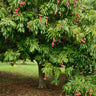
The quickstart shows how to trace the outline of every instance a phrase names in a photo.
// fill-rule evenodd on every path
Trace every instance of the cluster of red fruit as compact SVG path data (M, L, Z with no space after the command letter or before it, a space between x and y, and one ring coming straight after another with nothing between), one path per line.
M79 1L77 0L73 0L74 4L75 2L74 7L76 7L76 1ZM77 25L77 17L74 22L75 25ZM68 8L70 5L67 1L66 4ZM81 17L79 16L77 12L76 16L79 18ZM84 8L82 8L82 11L84 11Z
M75 2L74 7L76 7L76 1L79 1L77 0L73 0L74 4ZM77 17L74 22L75 25L77 25ZM67 1L66 4L68 8L70 5ZM77 12L76 16L79 18L81 17L79 16ZM82 8L82 11L84 11L84 8Z
M76 13L76 19L74 20L74 24L77 25L78 23L76 22L78 22L77 18L81 18L80 17L78 13ZM82 40L78 42L81 43L81 42L84 43L86 42L86 38L85 38ZM73 36L73 39L77 33L75 32ZM77 3L75 2L79 0L77 0L76 1L74 0L73 0L74 3ZM84 11L84 8L82 8L82 11ZM74 6L75 6L75 5L74 4ZM87 34L88 36L88 33Z
M21 1L20 0L19 5L25 5L25 2Z
M75 25L77 25L77 20L78 22L77 17L80 18L79 14L77 12L76 15L77 16L74 22Z
M85 38L82 40L78 42L80 43L83 42L81 43L86 43L86 38ZM73 36L73 39L77 33L75 32ZM88 34L89 33L85 34L88 35Z
M73 0L73 1L76 5L76 1L78 1L79 0L74 1L76 0Z
M45 80L47 79L45 78L50 76L48 74L44 76L44 80Z
M18 16L19 14L18 13L20 9L18 6L17 9L14 9L16 15ZM25 2L21 1L20 0L19 5L25 5ZM15 15L13 13L13 17L15 17Z
M86 38L85 38L82 40L78 42L80 43L83 42L81 43L86 43Z
M53 38L53 41L51 45L52 45L53 48L54 46L55 41L56 43L55 38Z
M77 90L75 95L77 96L81 96L81 95L80 91L79 94ZM73 95L75 93L73 90Z
M73 39L77 33L75 32L73 36Z
M55 10L54 14L57 15L57 10ZM60 3L59 0L57 0L58 5ZM59 12L59 15L61 15L61 12Z
M48 74L44 76L44 80L46 80L47 76L48 77L50 76ZM57 83L54 84L57 86Z
M76 15L77 16L74 22L75 25L77 25L77 18L80 18L79 14L77 12ZM84 11L84 8L82 8L82 11Z
M76 2L77 1L79 0L74 1L76 0L73 0L73 1L75 4L74 3L74 7L76 7L76 4L75 6Z
M55 9L54 14L57 15L57 10L56 11ZM59 12L59 15L61 15L61 12Z
M78 22L77 17L74 22L75 25L77 25L77 20ZM78 13L75 15L78 16ZM79 16L78 18L80 18Z
M68 8L70 5L67 1L66 4Z
M85 96L87 96L86 94L88 94L89 93L90 94L90 96L92 95L93 92L93 90L92 90L89 92L89 89L86 90ZM76 96L81 96L81 93L78 93L78 91L76 91L76 94L75 94ZM75 92L73 91L73 95ZM88 96L89 96L89 95Z
M40 21L42 17L43 16L39 16ZM49 21L46 19L45 22L46 23Z
M19 14L18 13L20 9L18 6L16 9L14 9L16 15L18 16ZM14 17L15 17L14 13L13 16Z
M57 0L58 5L59 4L59 0Z
M74 7L76 7L76 1L79 1L77 0L73 0L74 4L75 2ZM68 8L70 5L67 1L66 4Z
M85 96L88 96L86 95L89 91L89 88L88 90L87 88ZM90 94L89 92L90 96L91 96L93 92L93 90L91 90Z

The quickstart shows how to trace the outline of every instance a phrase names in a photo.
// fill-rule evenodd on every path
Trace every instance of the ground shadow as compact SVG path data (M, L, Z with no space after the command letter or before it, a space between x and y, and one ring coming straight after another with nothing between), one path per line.
M45 89L38 89L38 79L35 79L23 76L24 75L20 75L13 73L4 72L0 72L0 96L60 96L60 95L62 92L62 85L64 85L64 78L66 77L63 73L60 78L61 78L61 81L59 86L52 85L50 82L50 79L46 81L47 85L47 88Z

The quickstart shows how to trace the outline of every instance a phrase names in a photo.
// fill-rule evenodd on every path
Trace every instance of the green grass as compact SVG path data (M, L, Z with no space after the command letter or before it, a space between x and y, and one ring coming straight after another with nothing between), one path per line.
M17 73L17 74L29 77L38 78L38 67L37 63L32 64L28 65L29 64L25 65L16 65L16 67L12 66L8 63L1 63L0 61L0 72L6 72L13 73ZM64 68L60 68L62 73L65 73L65 69Z
M38 73L38 67L37 63L30 64L28 65L29 64L25 65L20 64L22 65L16 65L16 67L10 65L10 63L1 63L0 61L0 72L4 72L13 73L12 77L11 75L5 76L1 79L0 80L0 84L5 84L5 82L8 83L8 82L12 82L16 81L25 80L29 78L35 79L39 78ZM62 73L66 72L65 71L65 69L64 68L60 68Z
M38 78L38 68L37 64L27 65L16 65L16 67L14 67L9 64L3 63L4 64L0 64L0 72L4 72L15 73L29 77Z

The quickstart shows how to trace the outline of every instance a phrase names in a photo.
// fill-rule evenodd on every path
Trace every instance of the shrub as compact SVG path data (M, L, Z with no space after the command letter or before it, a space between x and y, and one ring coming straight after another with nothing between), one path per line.
M82 76L78 76L80 75L73 77L70 81L63 86L64 92L67 94L65 95L71 96L96 96L96 91L95 93L96 89L96 85L94 85L88 80L86 80L86 78ZM89 94L93 93L92 94L92 95ZM80 94L81 94L82 95L80 95ZM85 95L85 94L86 94L87 95Z

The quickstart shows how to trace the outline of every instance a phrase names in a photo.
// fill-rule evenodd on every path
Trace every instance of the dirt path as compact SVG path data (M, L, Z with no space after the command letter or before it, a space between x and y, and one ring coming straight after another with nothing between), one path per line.
M62 88L61 90L62 86L62 83L61 86L57 87L53 85L51 85L49 81L46 81L47 85L47 88L45 89L38 89L38 80L30 78L26 78L26 79L21 76L21 77L15 74L11 74L3 72L0 72L0 96L60 96L61 92L62 94ZM13 78L18 78L17 80ZM22 78L24 79L21 79Z

